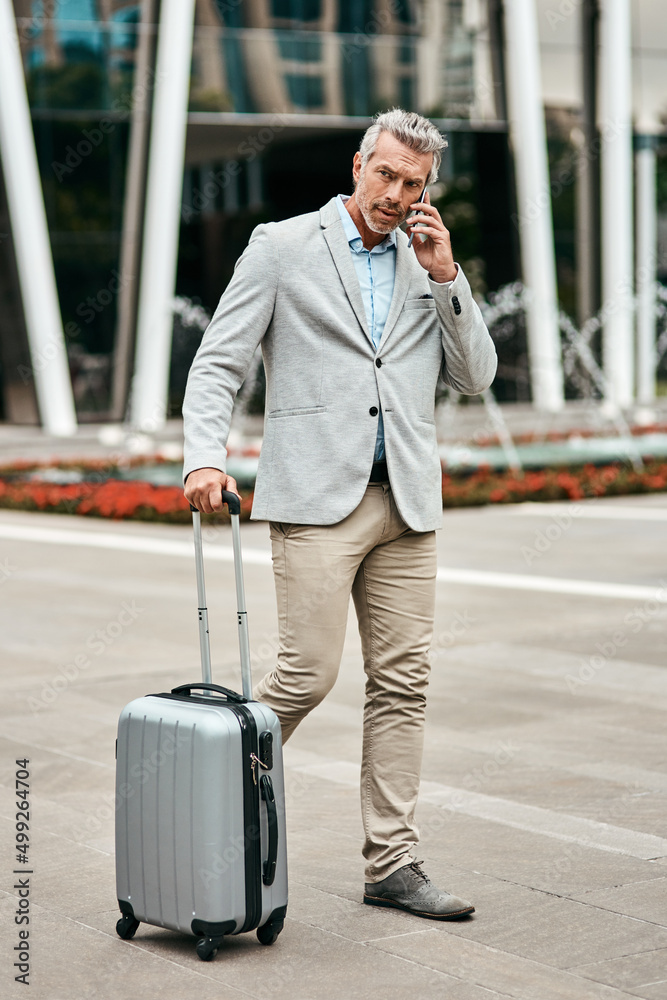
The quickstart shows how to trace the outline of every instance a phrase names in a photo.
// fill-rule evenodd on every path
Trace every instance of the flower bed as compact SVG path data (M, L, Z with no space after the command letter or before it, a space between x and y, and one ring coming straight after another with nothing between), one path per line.
M181 488L176 486L156 486L142 481L107 478L110 470L104 463L51 463L49 468L78 469L86 478L79 482L55 483L34 478L39 474L34 465L23 464L0 469L0 508L72 514L85 516L173 523L189 523L191 515ZM640 471L621 463L552 468L522 472L496 471L484 467L472 473L442 474L443 507L448 508L528 501L575 500L594 497L667 491L667 461L648 460ZM249 519L253 496L252 492L242 490L241 518ZM226 508L219 514L205 515L210 522L223 523L230 519Z
M156 486L140 481L125 481L110 479L101 482L87 481L65 484L20 480L9 481L0 479L0 508L40 511L117 519L125 519L171 523L189 523L192 513L180 487ZM243 520L249 519L253 495L242 493L241 516ZM206 515L209 522L222 523L230 521L226 506L222 513Z
M494 503L516 503L524 501L578 500L595 497L667 491L667 462L648 460L640 471L625 464L611 463L600 467L590 464L577 467L562 467L520 472L496 471L484 467L468 475L451 475L443 473L443 504L446 508Z

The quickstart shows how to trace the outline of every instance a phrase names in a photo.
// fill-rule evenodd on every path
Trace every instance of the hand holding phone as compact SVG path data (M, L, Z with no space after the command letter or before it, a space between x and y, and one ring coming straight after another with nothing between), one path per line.
M426 191L427 185L425 185L418 199L418 202L422 202L424 198ZM408 247L411 247L413 242L414 236L415 234L413 230L409 238ZM419 210L414 210L413 217L419 213Z

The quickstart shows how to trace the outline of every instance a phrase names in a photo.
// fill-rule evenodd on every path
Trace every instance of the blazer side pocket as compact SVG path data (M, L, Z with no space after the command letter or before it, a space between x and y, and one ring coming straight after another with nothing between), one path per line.
M303 407L287 409L278 409L269 411L267 416L270 419L306 415L317 415L325 413L329 410L327 406L314 406L309 407Z

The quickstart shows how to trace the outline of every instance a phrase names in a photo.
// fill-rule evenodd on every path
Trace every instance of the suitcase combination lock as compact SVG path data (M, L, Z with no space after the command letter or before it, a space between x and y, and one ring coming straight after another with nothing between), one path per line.
M273 735L271 731L263 731L259 737L259 758L262 765L265 769L270 770L273 768Z
M257 785L257 765L259 764L260 768L266 770L271 770L273 766L273 734L269 731L265 731L259 735L259 756L251 752L251 766L254 784Z

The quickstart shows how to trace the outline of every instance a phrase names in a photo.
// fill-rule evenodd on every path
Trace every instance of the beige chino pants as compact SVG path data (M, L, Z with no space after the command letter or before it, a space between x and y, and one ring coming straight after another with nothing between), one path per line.
M358 618L366 677L361 780L361 803L365 838L366 880L375 883L414 859L411 853L419 838L414 821L422 761L425 697L430 667L428 654L433 631L436 567L435 532L418 533L408 528L399 515L389 484L370 484L356 510L341 522L327 526L271 523L272 554L278 607L280 645L277 666L260 681L253 696L272 707L280 720L285 742L303 718L318 705L334 685L340 667L351 594Z

